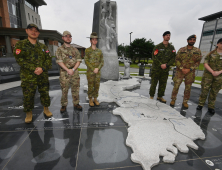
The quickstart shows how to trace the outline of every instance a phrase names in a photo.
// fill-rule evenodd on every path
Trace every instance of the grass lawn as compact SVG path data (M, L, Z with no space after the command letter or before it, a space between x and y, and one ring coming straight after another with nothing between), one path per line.
M87 69L84 69L78 68L78 71L87 71Z
M130 66L130 68L139 68L138 64L132 63ZM119 61L119 66L124 67L124 63L120 62ZM148 63L150 64L154 61L151 60L149 60ZM136 60L135 62L137 63L140 62ZM146 68L151 68L147 66L146 66ZM140 60L141 63L143 60Z
M203 71L204 69L204 64L202 62L199 66L199 70Z

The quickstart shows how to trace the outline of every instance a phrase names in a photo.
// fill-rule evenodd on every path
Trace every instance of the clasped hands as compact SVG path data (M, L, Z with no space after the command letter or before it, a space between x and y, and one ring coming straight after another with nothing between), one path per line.
M68 69L67 72L69 75L73 75L74 73L75 72L71 69Z
M218 76L222 73L222 69L221 71L213 71L212 74L214 77Z
M190 69L182 69L183 74L186 74L190 72Z
M41 67L37 67L34 72L37 76L38 75L42 74L43 71Z
M166 64L162 64L161 67L162 69L166 69L167 67L167 65Z
M95 68L93 72L96 74L100 71L99 70L98 68Z

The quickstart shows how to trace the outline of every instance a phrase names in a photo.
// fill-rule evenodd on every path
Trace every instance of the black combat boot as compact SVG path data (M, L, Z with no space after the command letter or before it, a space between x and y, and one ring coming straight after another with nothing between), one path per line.
M196 109L197 110L202 110L203 106L198 105Z
M208 108L208 112L212 114L216 113L214 112L216 111L212 108Z

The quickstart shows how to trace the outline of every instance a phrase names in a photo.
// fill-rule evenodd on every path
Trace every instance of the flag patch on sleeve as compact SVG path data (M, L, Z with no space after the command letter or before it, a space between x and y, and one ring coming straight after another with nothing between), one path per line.
M158 53L158 49L156 49L154 53L154 55L157 55Z
M20 54L21 50L20 49L16 49L16 55Z

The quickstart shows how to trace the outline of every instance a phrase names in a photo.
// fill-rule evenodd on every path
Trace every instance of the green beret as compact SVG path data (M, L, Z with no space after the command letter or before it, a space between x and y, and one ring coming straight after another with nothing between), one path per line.
M171 34L170 31L166 31L163 33L163 37L164 36L168 34Z
M186 39L189 40L192 38L196 38L196 35L194 34L190 36Z

